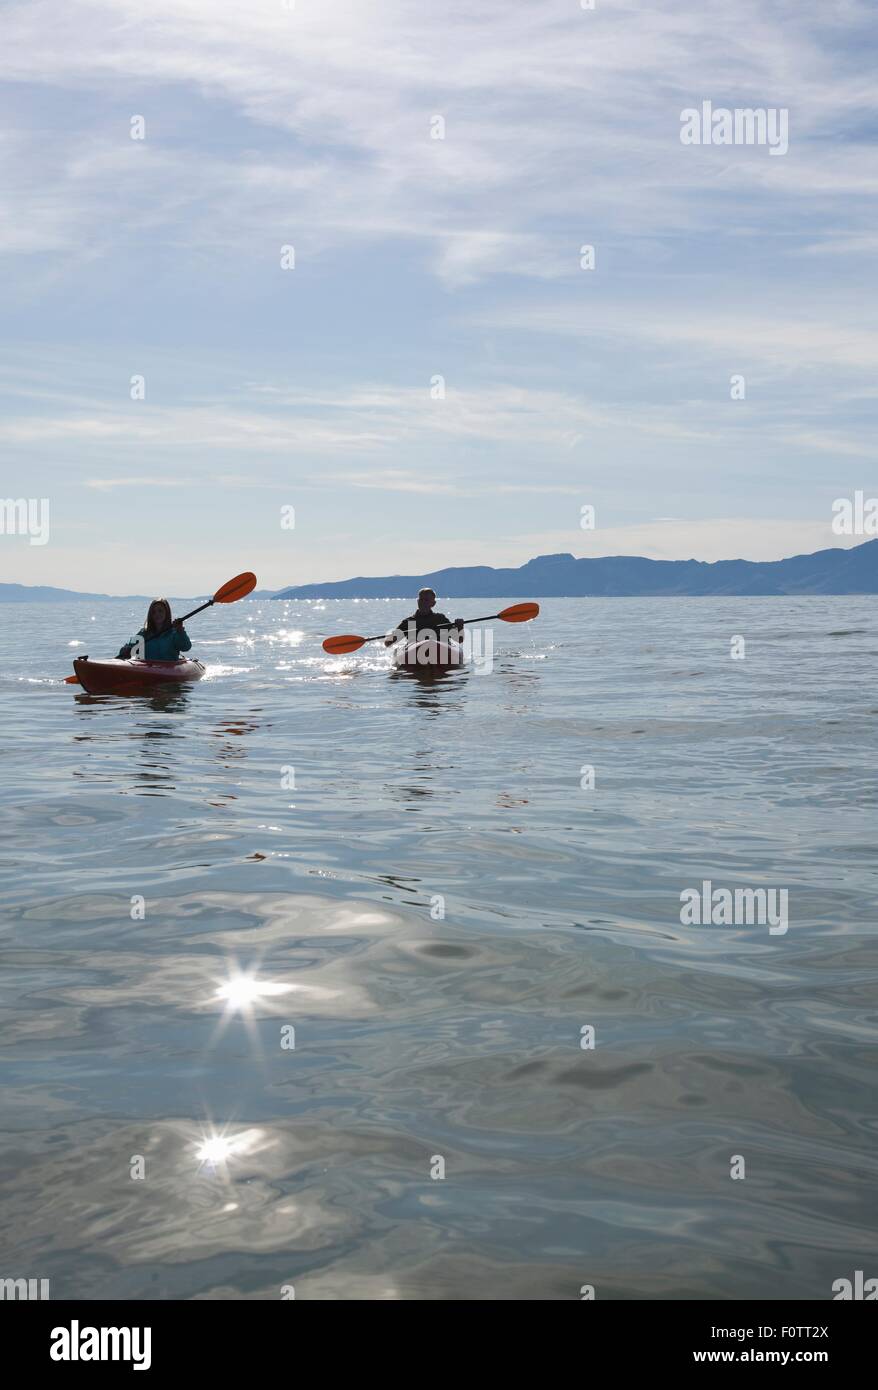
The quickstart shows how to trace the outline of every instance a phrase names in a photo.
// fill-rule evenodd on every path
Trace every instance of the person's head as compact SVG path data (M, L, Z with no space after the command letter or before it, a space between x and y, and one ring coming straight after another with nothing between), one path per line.
M171 625L172 618L170 605L167 599L161 598L152 600L149 607L146 620L145 629L147 636L155 635L162 632Z
M436 596L435 591L431 588L422 588L418 594L418 608L422 610L428 610L433 608L436 603Z

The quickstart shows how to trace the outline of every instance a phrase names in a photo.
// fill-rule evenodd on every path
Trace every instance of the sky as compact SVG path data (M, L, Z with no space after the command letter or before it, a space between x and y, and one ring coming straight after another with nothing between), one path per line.
M875 8L853 0L692 1L466 0L439 5L329 0L98 0L60 5L31 0L0 11L0 495L49 500L49 540L0 533L0 581L120 593L201 593L250 568L263 588L471 564L518 565L539 554L770 559L866 539L832 532L832 501L876 488L873 439L878 391ZM681 142L681 114L703 104L787 112L789 147Z

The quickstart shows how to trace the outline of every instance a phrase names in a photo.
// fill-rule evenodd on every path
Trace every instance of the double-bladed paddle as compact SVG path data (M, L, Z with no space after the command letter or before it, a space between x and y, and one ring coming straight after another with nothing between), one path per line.
M354 652L366 643L385 639L389 633L384 633L368 637L349 634L326 638L322 644L324 650L331 655L340 655ZM482 617L464 620L467 624L483 622L499 619L511 623L528 621L538 616L540 609L536 602L527 602L510 606L499 613ZM456 627L455 623L439 624L439 629Z
M256 587L257 577L252 572L245 572L226 582L208 601L184 615L179 619L175 620L175 624L183 625L189 618L217 603L225 604L235 602L245 597ZM75 675L65 678L65 683L78 684L80 679Z

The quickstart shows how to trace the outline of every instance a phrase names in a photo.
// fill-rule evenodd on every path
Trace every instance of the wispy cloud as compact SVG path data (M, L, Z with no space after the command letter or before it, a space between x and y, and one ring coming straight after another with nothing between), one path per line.
M476 388L449 387L446 399L433 400L427 384L418 389L363 388L333 392L270 391L260 401L264 388L256 389L250 400L231 410L224 400L188 406L135 403L84 416L49 412L45 395L39 412L0 419L0 440L17 445L81 441L142 446L185 446L191 449L249 449L260 452L286 452L295 448L321 453L350 455L352 450L371 450L429 439L471 441L497 444L527 441L566 450L589 433L621 429L683 440L709 442L713 433L690 423L678 423L660 406L629 409L597 405L565 393L508 385L486 385ZM373 457L367 463L370 478L416 476L394 468L376 471Z
M868 470L875 426L874 201L877 185L874 11L867 2L616 0L586 12L573 1L423 5L410 0L306 0L245 7L228 0L77 0L67 6L32 0L6 6L0 65L0 269L4 269L5 363L0 435L10 487L52 493L57 539L28 558L48 583L67 528L91 526L96 539L120 524L157 534L173 487L175 507L197 505L204 545L252 544L278 571L261 582L290 582L289 565L322 561L341 529L356 537L337 563L381 571L388 546L419 524L412 552L523 560L538 536L576 539L580 502L597 504L604 533L685 553L697 516L725 518L705 543L729 553L748 543L781 547L822 530L831 498ZM757 148L681 146L679 112L702 101L790 109L790 147L782 159ZM277 502L305 499L293 541L277 541ZM129 401L129 379L144 373L147 400ZM730 401L731 374L746 377L746 401ZM283 245L295 246L295 271L280 269ZM595 246L595 270L581 269L581 246ZM129 138L133 116L145 121L145 140ZM430 381L445 378L445 399L431 399Z
M698 350L739 369L757 363L760 369L788 372L791 367L845 369L871 373L878 365L878 331L855 321L864 316L862 305L838 305L839 315L844 314L844 323L803 313L796 317L768 316L711 304L684 303L673 316L663 306L646 301L621 308L598 306L584 316L577 304L564 300L532 307L506 307L479 315L482 325L596 342L612 338L646 347L654 354L671 349L679 358L684 350Z
M96 478L86 479L85 487L100 490L135 487L139 489L156 487L165 488L185 487L193 484L193 479L145 477L119 477L104 479Z
M811 209L826 195L874 193L877 173L871 146L862 141L839 149L838 134L878 104L860 44L870 20L869 7L854 2L828 9L786 0L767 9L757 0L656 5L631 1L586 11L573 4L510 8L503 0L430 9L378 0L366 9L349 0L252 8L221 0L154 0L146 10L135 0L52 7L44 1L10 8L0 76L62 92L101 92L106 113L89 131L59 120L50 140L21 130L1 150L14 179L6 246L26 253L69 246L73 227L79 255L108 247L120 228L137 227L194 248L240 243L251 253L271 228L291 221L311 257L351 239L430 239L430 265L449 284L464 285L485 274L556 275L561 221L573 249L589 227L606 239L727 226L730 193L736 197L735 217L758 227L783 219L787 200ZM704 96L730 92L746 104L765 100L794 109L794 157L768 161L753 150L722 150L722 180L702 150L683 150L678 139L680 109ZM52 175L49 196L23 177L36 156ZM127 141L125 109L146 120L147 140ZM185 107L172 125L184 96L202 102L203 120L196 125ZM444 139L432 139L436 114L445 120Z

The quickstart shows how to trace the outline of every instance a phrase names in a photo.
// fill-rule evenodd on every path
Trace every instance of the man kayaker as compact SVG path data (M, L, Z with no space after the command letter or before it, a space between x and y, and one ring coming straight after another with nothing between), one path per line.
M155 599L150 603L145 624L120 650L117 657L128 660L132 655L138 660L175 661L181 653L191 649L191 640L186 632L181 620L173 620L170 605L167 599Z
M402 639L413 642L425 634L433 634L444 637L453 637L459 641L464 624L462 619L451 620L441 612L434 612L437 599L433 588L423 588L418 593L416 612L407 618L385 638L385 646L390 646Z

